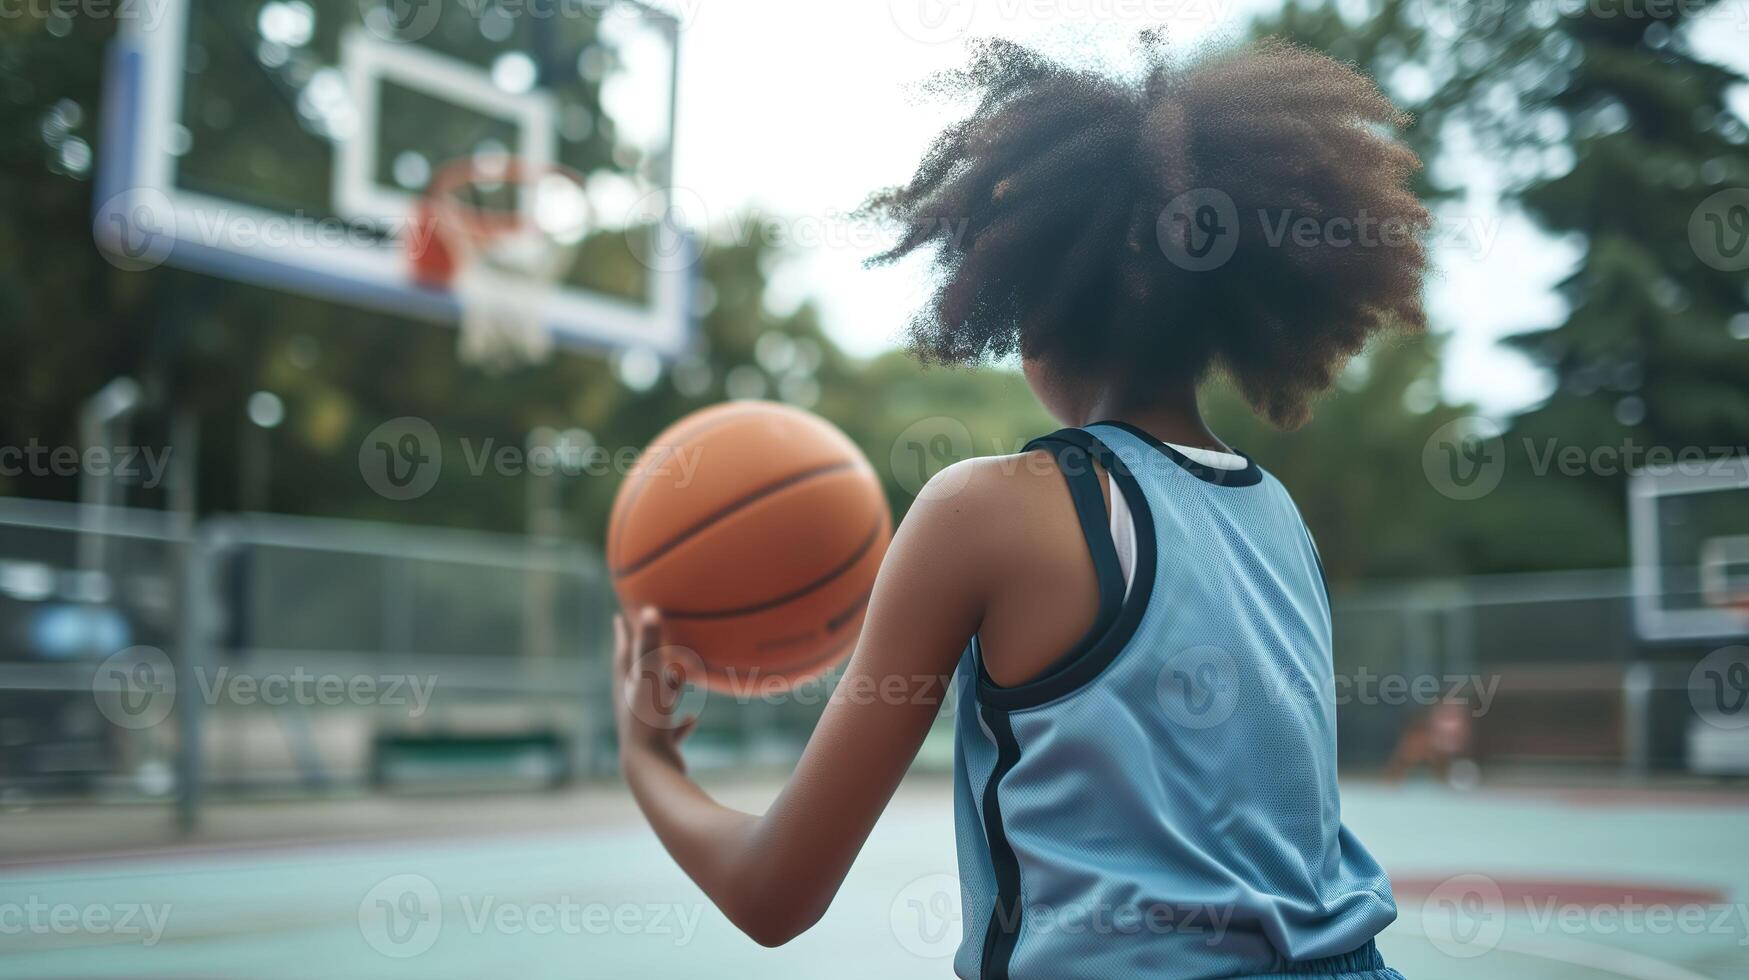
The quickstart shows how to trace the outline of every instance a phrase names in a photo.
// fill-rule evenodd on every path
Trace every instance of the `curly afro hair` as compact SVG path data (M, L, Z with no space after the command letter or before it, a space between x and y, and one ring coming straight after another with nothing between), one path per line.
M1421 297L1429 213L1407 185L1420 161L1396 136L1409 121L1367 77L1321 54L1275 40L1205 53L1183 65L1167 56L1163 37L1148 31L1140 39L1145 67L1137 80L1066 65L1006 40L977 41L968 67L934 77L934 90L972 97L976 108L937 137L908 184L872 195L863 210L902 228L900 240L869 264L889 263L932 244L938 283L933 300L911 323L912 348L926 361L961 365L1018 353L1086 377L1108 379L1139 405L1164 384L1200 381L1214 371L1228 376L1255 410L1280 427L1304 423L1311 402L1376 331L1425 329Z

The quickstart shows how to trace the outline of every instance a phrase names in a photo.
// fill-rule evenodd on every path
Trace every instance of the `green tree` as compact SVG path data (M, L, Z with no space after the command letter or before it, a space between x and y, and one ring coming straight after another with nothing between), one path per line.
M1553 236L1581 242L1583 258L1559 288L1570 309L1561 324L1512 337L1508 343L1551 372L1555 394L1512 421L1504 437L1509 465L1500 488L1437 532L1478 571L1621 564L1626 559L1623 470L1612 467L1577 476L1537 468L1550 448L1738 447L1749 430L1749 325L1741 276L1694 230L1731 234L1731 222L1749 223L1749 192L1738 192L1736 212L1714 195L1749 183L1743 152L1745 124L1725 106L1726 93L1742 76L1696 56L1691 35L1711 3L1573 9L1537 4L1436 4L1405 0L1379 0L1357 5L1295 0L1257 27L1330 51L1372 73L1418 120L1407 136L1437 166L1447 139L1461 131L1479 144L1472 166L1493 165L1507 178L1507 196ZM1436 200L1455 191L1430 180L1423 191Z
M0 224L0 373L0 446L74 445L78 403L144 354L154 328L142 299L141 283L123 276L99 259L91 244L89 175L94 163L102 55L112 30L103 22L49 15L49 5L30 5L0 20L0 173L0 209L8 219ZM0 492L54 495L55 479L0 474Z
M1594 11L1562 17L1528 66L1545 81L1525 93L1524 114L1545 122L1516 135L1527 158L1533 153L1554 164L1524 172L1517 194L1527 210L1552 234L1578 237L1586 243L1582 261L1560 287L1570 310L1561 324L1513 337L1511 343L1552 372L1557 387L1547 402L1519 419L1515 429L1539 441L1556 439L1588 446L1658 446L1716 453L1718 447L1741 447L1749 428L1749 299L1743 288L1743 262L1732 262L1749 238L1749 167L1743 150L1749 131L1726 104L1727 91L1744 77L1695 55L1691 35L1709 4L1677 4L1660 17L1605 17ZM1620 507L1623 473L1601 472L1586 479L1587 490Z

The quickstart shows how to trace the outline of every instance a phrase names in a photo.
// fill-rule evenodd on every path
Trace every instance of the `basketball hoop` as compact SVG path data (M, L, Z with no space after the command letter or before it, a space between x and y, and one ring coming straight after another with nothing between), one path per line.
M1735 615L1749 628L1749 535L1728 535L1709 538L1702 544L1699 557L1702 600L1709 605Z
M553 348L546 311L559 281L571 268L591 222L584 182L580 175L558 164L533 164L505 155L479 155L452 162L437 173L416 209L406 241L413 279L425 288L451 290L462 311L457 355L465 362L497 373L546 359Z

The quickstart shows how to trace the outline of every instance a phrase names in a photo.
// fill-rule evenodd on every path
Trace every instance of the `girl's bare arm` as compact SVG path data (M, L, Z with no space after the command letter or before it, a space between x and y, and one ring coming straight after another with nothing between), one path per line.
M941 472L912 507L893 542L876 581L856 650L792 777L770 809L759 817L721 806L687 776L678 746L692 726L664 720L664 711L675 702L678 664L645 664L662 643L658 611L643 610L634 624L620 622L616 669L622 686L616 709L624 774L638 803L670 854L731 921L759 943L775 947L795 937L820 919L918 750L946 694L948 679L984 612L998 536L987 517L1004 487L996 460L972 460Z

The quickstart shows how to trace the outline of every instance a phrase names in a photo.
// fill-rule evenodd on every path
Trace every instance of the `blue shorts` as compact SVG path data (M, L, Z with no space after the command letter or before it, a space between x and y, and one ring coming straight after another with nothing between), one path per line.
M1406 980L1401 973L1386 966L1373 941L1369 940L1365 945L1347 954L1289 964L1279 972L1258 976L1247 980L1264 980L1268 978L1312 977L1339 980Z

